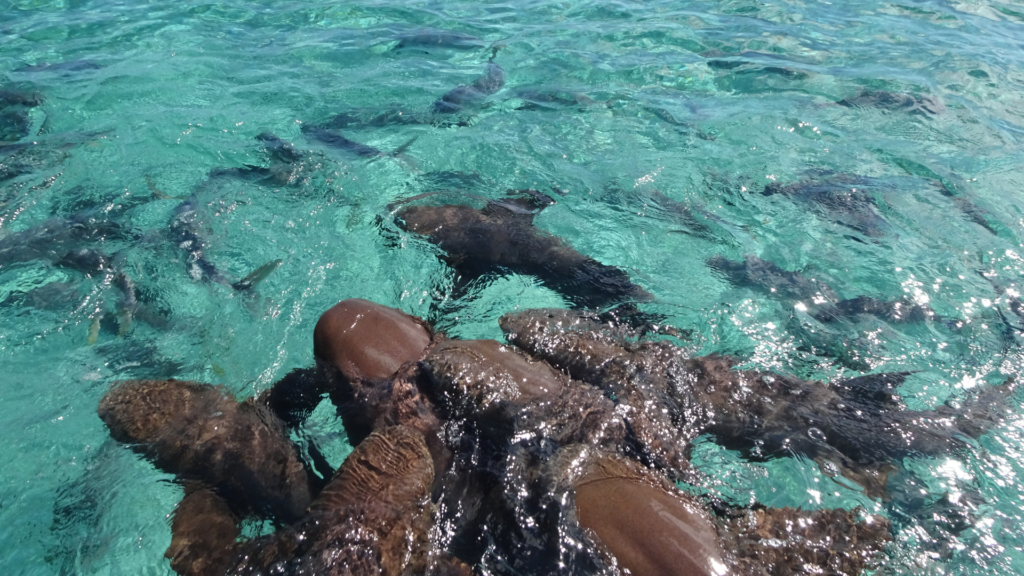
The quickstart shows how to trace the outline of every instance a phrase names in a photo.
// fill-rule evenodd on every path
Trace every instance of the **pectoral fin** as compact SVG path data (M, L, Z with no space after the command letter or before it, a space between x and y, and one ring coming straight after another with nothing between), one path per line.
M896 466L889 462L878 463L874 466L860 464L856 464L837 451L833 450L822 450L814 459L823 474L830 477L839 484L847 488L855 488L841 480L849 480L860 486L868 497L879 499L887 499L888 492L887 487L889 475L897 470Z
M89 327L87 340L90 345L95 344L98 339L100 327L100 320L101 316L97 314L92 320Z
M391 155L396 157L404 153L418 138L418 136L415 136L397 148Z
M133 316L132 311L128 308L122 308L117 312L118 336L122 337L128 334L133 329Z

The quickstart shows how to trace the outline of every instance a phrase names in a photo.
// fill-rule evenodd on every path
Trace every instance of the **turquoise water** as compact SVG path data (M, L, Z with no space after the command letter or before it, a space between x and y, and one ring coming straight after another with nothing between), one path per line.
M474 285L468 297L452 301L453 277L430 244L393 226L387 204L420 193L454 188L492 199L520 187L562 191L535 222L603 263L620 267L657 298L640 306L694 332L694 351L739 354L752 366L823 379L871 371L915 371L900 390L910 408L931 407L1019 373L1023 362L1014 303L1024 265L1024 2L601 2L221 2L124 2L118 1L0 2L0 88L38 91L46 101L26 111L27 135L12 142L38 145L5 153L0 168L0 243L47 220L85 214L117 222L126 231L84 245L117 257L149 314L118 322L121 295L115 277L54 266L52 258L10 258L0 263L0 430L5 441L0 477L0 567L12 574L168 574L169 515L181 494L173 480L110 439L94 411L107 386L120 378L175 377L223 384L241 397L261 392L292 368L312 364L311 331L320 313L342 298L363 297L429 318L453 336L502 338L496 318L513 309L567 304L531 277L511 275ZM815 463L793 458L752 464L707 442L695 449L695 461L713 480L707 488L735 501L810 507L861 505L894 519L896 541L882 563L885 574L1012 574L1024 572L1024 422L1019 399L1007 419L964 454L906 461L912 477L893 501L875 501L820 474ZM790 302L731 282L705 264L716 254L738 261L747 253L827 282L841 297L909 298L929 304L942 319L901 325L866 317L824 325ZM506 85L459 126L400 124L346 128L347 138L390 152L417 137L402 156L366 158L320 145L302 135L301 125L324 122L340 112L425 111L445 92L479 77L491 55L506 70ZM233 279L275 259L283 264L251 293L192 277L168 227L177 207L192 195L211 261ZM837 173L865 176L872 203L847 213L799 196L759 194L767 183L834 178ZM268 156L255 135L270 130L304 154L287 183L207 178L215 167L268 166ZM941 102L942 113L835 105L865 89L924 95ZM303 432L323 442L336 465L350 449L333 410L323 404ZM956 535L942 534L950 518L919 511L944 494L970 505L970 526ZM451 48L398 47L401 36L427 29L460 32L480 40ZM564 100L531 106L539 89Z

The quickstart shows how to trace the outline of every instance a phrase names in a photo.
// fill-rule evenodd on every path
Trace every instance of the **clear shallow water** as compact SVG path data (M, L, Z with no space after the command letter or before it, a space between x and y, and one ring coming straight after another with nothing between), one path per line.
M695 351L740 354L753 366L824 379L852 373L851 363L877 371L915 370L901 390L910 408L930 407L1021 371L1020 340L998 315L1020 326L1007 301L1024 270L1024 4L1008 2L712 2L348 3L137 3L96 1L0 3L0 88L29 87L46 97L30 114L33 148L11 160L27 170L0 182L0 239L58 217L105 213L135 234L94 245L110 255L119 252L152 316L119 335L117 286L41 260L0 263L0 429L6 441L0 475L0 565L17 574L168 574L169 515L181 492L172 479L110 440L94 409L107 386L121 377L174 377L222 383L241 397L261 392L290 369L312 363L311 330L320 313L341 298L364 297L433 319L452 336L501 338L495 318L515 308L565 305L561 297L528 277L510 276L477 286L472 298L450 303L451 275L431 245L392 226L387 203L445 187L496 198L509 188L556 187L567 194L537 217L536 224L604 263L620 266L657 298L643 307L695 332ZM891 502L876 502L821 475L815 463L791 458L751 464L707 442L697 447L695 461L716 480L709 488L738 501L809 507L862 505L897 522L896 542L883 564L885 573L1015 574L1024 571L1020 404L968 454L907 461L917 483ZM299 128L350 109L425 111L443 93L480 76L491 50L394 50L401 34L425 28L458 31L502 46L495 59L506 71L507 83L464 128L403 125L346 130L347 137L391 152L415 136L407 160L363 158L324 148L305 138ZM946 322L891 325L872 318L822 326L787 302L728 282L704 263L719 253L736 261L746 253L825 280L842 296L925 299ZM168 223L181 199L195 193L212 261L235 279L276 258L284 262L251 296L188 276L182 251L167 240ZM881 178L868 213L872 232L805 199L758 194L768 182L788 183L834 172ZM223 180L206 183L211 168L268 164L257 134L270 130L306 153L291 187ZM976 500L973 526L951 539L935 538L936 517L909 515L918 488L928 502L944 494ZM946 108L938 116L833 105L865 88L931 96ZM323 440L336 464L350 449L330 408L322 405L306 431ZM585 104L527 108L532 88L586 94ZM983 228L932 181L976 206ZM90 62L72 69L22 70L26 65ZM701 217L711 232L697 234L687 213Z

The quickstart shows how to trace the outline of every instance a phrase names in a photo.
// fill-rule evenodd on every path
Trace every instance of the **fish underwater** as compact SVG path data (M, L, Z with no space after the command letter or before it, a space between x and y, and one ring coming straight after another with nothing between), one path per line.
M810 72L782 66L762 66L750 61L740 60L721 60L715 59L706 61L707 67L717 70L729 70L734 75L750 75L767 74L776 75L789 80L805 80L811 77Z
M117 221L122 210L107 212L88 207L67 217L53 217L28 228L0 238L0 270L27 263L37 261L65 270L70 270L98 281L100 286L114 289L117 293L113 316L116 320L117 336L124 336L132 330L136 319L160 329L168 327L168 319L139 299L135 282L128 273L127 250L144 237L139 232ZM60 307L61 302L68 304L72 300L85 301L76 286L72 285L64 289L58 283L48 288L42 287L24 295L21 301L42 308ZM90 316L92 320L88 341L94 343L109 311L101 297L95 310Z
M870 238L876 238L894 233L891 226L878 212L876 201L872 193L884 184L878 180L849 174L826 174L825 177L788 184L773 182L766 185L761 193L764 196L781 195L805 201L821 216Z
M728 53L715 49L701 53L706 58L705 65L713 71L719 72L714 81L720 89L752 94L794 89L800 91L804 82L809 80L818 74L807 69L797 68L801 64L779 54L747 50L737 53Z
M537 87L519 87L511 91L510 99L515 105L516 109L523 110L557 110L569 107L578 108L584 108L592 106L606 106L606 103L594 100L582 92L564 89L539 86Z
M486 105L489 96L501 90L505 83L505 72L497 63L489 61L485 73L469 85L461 85L447 92L427 109L412 108L401 104L393 104L382 107L367 107L349 108L335 115L325 122L303 126L303 132L312 138L334 148L345 150L358 156L369 157L386 155L378 149L352 141L334 131L341 129L394 126L425 125L443 128L468 126L472 124L474 114Z
M179 381L130 381L115 385L103 399L98 412L115 439L128 442L160 468L176 474L186 487L171 522L172 539L166 554L174 570L184 576L278 572L284 574L472 574L471 564L486 573L495 567L521 574L549 574L567 566L586 574L612 574L624 568L637 575L750 573L787 574L796 567L856 574L874 565L880 551L891 538L889 521L858 509L801 510L751 505L734 506L686 492L636 458L628 438L635 433L623 422L641 408L624 397L615 403L594 386L575 380L516 349L491 340L449 340L418 319L368 301L347 299L323 314L314 331L316 368L308 375L317 391L332 388L332 399L351 406L350 414L377 413L349 456L322 490L309 483L281 424L298 414L271 399L292 399L297 381L289 375L259 398L236 402L215 386ZM298 520L264 536L238 541L242 517L282 517L308 501ZM427 441L420 426L445 431L437 445ZM207 438L199 451L192 439ZM398 336L397 346L389 347L390 335ZM312 406L322 391L306 398ZM451 458L438 458L437 450L447 451ZM273 414L283 407L291 416Z
M186 253L185 265L189 276L194 280L203 280L228 286L238 291L249 290L272 273L283 262L277 258L261 266L245 277L239 280L234 280L224 273L206 255L209 245L205 228L205 222L197 195L193 194L174 208L168 226L168 230L172 242Z
M426 125L435 124L435 115L415 110L398 104L394 104L383 108L376 107L350 108L334 116L321 126L326 129L332 130L352 128L396 126L413 125Z
M209 237L211 233L201 198L217 193L219 182L226 178L238 178L243 180L260 179L276 184L287 184L291 179L289 166L301 157L286 143L269 133L262 133L256 138L266 144L272 161L271 169L249 166L241 168L215 168L210 171L206 180L199 184L193 193L181 201L172 212L166 231L171 242L186 253L185 265L188 275L194 280L211 282L231 287L237 291L247 291L269 276L283 261L278 259L267 262L240 280L234 280L211 261L207 255L210 244ZM148 184L154 195L163 199L173 199L155 187L152 181L148 179Z
M401 34L397 37L398 41L392 49L393 51L410 50L426 53L432 53L445 50L470 50L486 48L487 43L471 35L457 32L442 30L420 30Z
M835 102L837 105L849 108L873 108L893 112L902 112L924 116L931 116L945 113L945 106L938 99L928 96L921 96L905 93L880 90L863 90L859 94L845 98Z
M893 228L878 211L880 200L903 189L915 188L938 193L949 200L968 220L984 228L991 233L998 236L1001 232L992 223L997 222L991 214L977 206L968 196L959 191L954 192L955 186L950 180L942 178L922 165L886 154L895 163L916 178L895 176L885 177L869 177L826 170L811 171L807 179L787 184L772 182L766 185L761 193L765 196L782 195L808 203L818 215L873 239L893 234Z
M141 301L135 282L128 272L127 252L130 247L151 238L153 233L143 234L118 222L124 213L147 199L141 198L127 202L110 212L92 208L81 209L68 217L56 217L0 238L0 270L24 263L38 261L66 270L72 270L116 290L118 294L114 314L117 336L125 336L132 330L135 320L140 320L158 329L167 329L171 325L166 312L157 311L148 303ZM240 280L231 279L208 259L205 252L208 245L201 215L198 196L219 179L233 177L252 180L256 176L274 181L281 177L272 169L249 167L238 169L215 169L197 192L176 206L166 233L177 246L186 250L190 275L194 278L224 284L241 291L249 290L280 266L281 260L271 261ZM75 284L63 287L58 284L21 295L10 294L8 301L48 308L82 298ZM100 304L92 315L88 341L95 344L108 313L101 298ZM262 136L272 150L272 157L295 160L296 153L279 140ZM147 179L154 195L160 198L170 198L161 192ZM58 142L63 142L66 135L59 135Z
M460 114L444 114L435 113L432 108L412 108L398 104L392 104L385 107L367 107L349 108L337 114L324 123L321 127L330 130L335 130L349 128L376 128L390 126L402 126L421 125L442 128L466 127L472 125L473 115L468 112Z
M97 218L92 211L83 211L66 218L51 218L29 228L9 234L0 239L0 267L35 260L42 260L56 262L67 253L85 244L102 244L109 241L129 241L138 238L134 232L111 220Z
M626 301L653 299L651 294L631 281L628 274L619 268L603 264L578 252L563 240L536 227L533 223L534 216L539 210L536 197L528 195L520 198L490 202L482 209L461 205L428 206L420 205L406 206L396 212L395 221L401 229L424 236L446 253L442 257L460 276L463 283L487 275L505 271L533 276L577 306L597 308Z
M725 275L728 280L736 285L756 288L776 297L788 300L818 300L824 302L835 302L840 299L828 285L798 272L784 270L773 263L752 255L746 255L742 262L731 261L721 256L714 256L706 262L709 267Z
M664 412L691 440L704 432L713 435L718 443L755 459L801 454L816 461L827 476L845 478L860 485L872 497L884 497L891 472L897 471L906 457L956 453L971 448L965 438L978 438L1000 421L1017 386L1012 377L1000 385L983 387L969 400L948 403L931 410L908 411L896 390L911 373L870 374L826 384L806 381L790 375L736 369L739 359L716 355L697 357L666 341L633 341L624 337L620 328L602 323L583 312L551 309L508 313L499 321L510 342L576 378L605 390L615 398L648 398L655 414Z
M30 110L43 104L44 98L40 93L33 91L9 89L0 89L0 142L16 142L28 136L33 123Z
M905 296L889 301L863 295L843 300L828 284L815 278L810 278L799 272L785 270L772 263L747 254L742 262L731 261L721 256L712 257L706 262L710 268L721 273L732 283L738 286L755 288L775 298L791 304L800 302L810 309L814 318L824 323L853 318L859 315L870 315L890 323L915 322L930 320L939 321L944 320L925 305L913 302Z
M332 148L350 153L360 157L381 157L386 155L382 151L372 146L353 141L341 135L326 129L313 125L303 125L302 130L305 135Z
M231 179L273 188L286 187L300 187L307 176L306 168L303 164L306 157L304 153L296 149L293 144L269 132L263 132L254 137L262 146L262 151L267 159L266 166L246 164L240 167L218 167L210 170L205 183L199 188L213 188L221 181ZM147 183L154 196L163 199L172 198L156 188L150 178Z
M487 64L485 74L476 79L471 85L461 85L449 91L434 103L432 109L435 114L451 114L481 107L486 101L488 96L497 93L505 86L505 71L496 63L492 61Z

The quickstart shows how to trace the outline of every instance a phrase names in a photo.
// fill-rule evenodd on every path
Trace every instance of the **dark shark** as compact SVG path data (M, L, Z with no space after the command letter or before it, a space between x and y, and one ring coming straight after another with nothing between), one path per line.
M905 297L890 301L867 296L859 296L849 299L843 299L824 281L808 277L800 272L784 270L775 264L747 254L742 262L732 261L717 255L707 261L709 267L721 273L734 285L756 289L776 299L789 303L801 302L812 311L813 317L823 323L854 318L859 315L870 315L891 323L914 322L929 320L942 320L929 307L916 303Z
M30 109L41 105L44 99L38 92L7 89L1 89L0 94L0 142L15 142L28 136L32 123L30 115Z
M261 266L240 280L233 280L223 272L208 258L207 253L209 243L204 232L205 224L198 196L193 194L175 207L169 222L168 229L172 242L185 252L187 272L192 279L209 281L228 286L239 291L249 290L272 273L283 261L275 260Z
M600 389L572 379L547 364L492 340L447 340L420 320L366 301L347 300L326 312L314 331L319 387L350 408L352 417L370 430L297 522L270 535L238 543L240 516L278 501L286 514L297 497L305 501L304 477L279 474L282 463L296 469L280 419L265 412L264 398L237 403L212 386L172 381L129 382L118 385L103 399L99 412L115 439L134 441L134 448L186 482L185 496L174 513L169 556L172 568L182 575L280 573L439 574L468 576L470 563L486 574L492 568L524 574L551 574L568 566L581 573L606 574L621 567L642 576L679 572L710 576L734 569L742 573L830 568L854 575L869 566L890 537L888 521L880 517L863 518L860 511L718 506L683 490L636 459L629 438L644 444L650 438L623 424L643 407L607 398ZM443 426L441 445L455 457L439 461L422 425L435 431ZM272 387L269 397L293 398L295 379L287 378ZM662 427L667 424L664 410L649 411ZM429 538L441 528L445 538ZM195 437L205 438L197 450Z
M462 33L442 30L422 30L399 35L397 44L392 49L397 51L410 49L428 53L438 50L466 50L481 49L487 47L487 43L471 35Z
M547 233L533 225L534 214L539 210L536 199L529 197L490 202L483 210L461 205L427 206L409 206L398 210L395 220L400 228L422 235L446 252L443 258L466 282L485 275L505 271L535 276L544 284L563 295L577 306L596 308L625 301L652 300L652 295L631 281L628 274L621 269L603 264L578 252L562 239Z
M772 182L765 186L762 192L764 196L784 196L805 202L813 208L819 215L871 238L876 238L892 233L891 225L877 212L876 200L871 192L887 188L886 184L878 180L850 174L827 174L822 177L789 184Z
M969 400L942 405L932 410L907 410L897 390L910 373L871 374L826 384L806 381L790 375L737 369L738 359L716 355L694 357L670 342L632 341L623 335L621 328L605 325L583 312L562 310L536 310L504 315L499 321L510 342L574 377L602 389L615 398L641 398L653 407L652 414L665 414L692 439L703 433L711 434L723 446L741 451L755 459L801 454L815 460L829 477L841 474L865 488L870 496L885 496L888 477L906 457L948 454L970 448L967 438L978 438L999 422L1017 385L1010 379L1001 385L984 387Z
M435 114L452 114L469 109L479 108L485 103L488 96L494 94L503 88L505 84L505 73L501 66L494 62L488 62L485 73L470 85L461 85L448 92L434 103L432 109Z
M945 110L945 106L938 99L928 96L919 96L911 94L881 90L865 90L856 95L844 98L835 103L841 106L851 108L874 108L889 111L928 116L942 114Z

